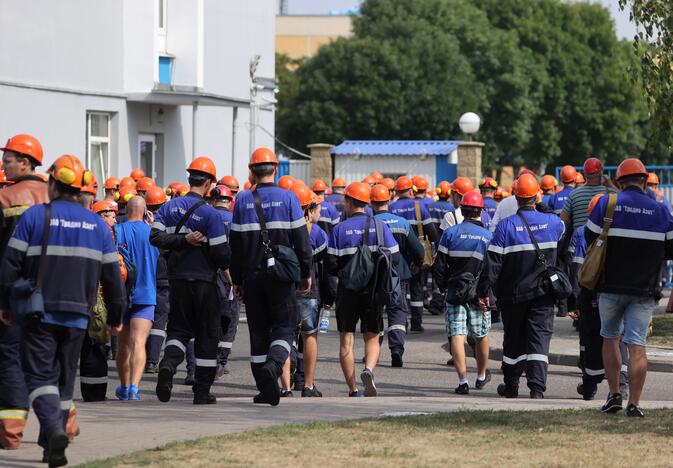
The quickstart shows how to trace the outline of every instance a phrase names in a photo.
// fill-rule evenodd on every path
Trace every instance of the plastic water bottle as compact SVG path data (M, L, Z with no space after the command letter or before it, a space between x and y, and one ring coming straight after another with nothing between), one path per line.
M319 332L320 333L327 333L329 328L329 323L330 313L329 309L325 309L323 308L320 315Z

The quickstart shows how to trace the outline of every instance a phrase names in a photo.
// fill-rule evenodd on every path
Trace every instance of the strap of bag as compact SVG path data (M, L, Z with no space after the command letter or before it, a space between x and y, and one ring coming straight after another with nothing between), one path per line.
M532 243L536 251L538 259L546 269L549 266L547 262L546 258L539 247L534 235L531 230L529 224L525 218L519 210L517 214L526 228Z
M263 246L265 247L265 254L270 257L271 254L271 248L268 230L267 229L263 211L261 204L261 200L257 188L251 191L253 195L255 208L260 226L260 232Z
M175 233L179 234L181 229L182 229L194 211L200 207L206 204L205 200L200 200L192 205L186 212L184 216L180 220L176 226Z
M368 215L364 215L366 216L364 231L363 234L362 243L363 247L368 245L368 240L370 225L371 219Z
M603 224L602 231L599 237L602 241L603 240L607 239L608 233L611 226L613 222L613 216L617 201L617 193L612 193L608 195L608 202Z
M422 223L420 206L420 202L416 201L415 204L415 214L418 227L419 237L419 239L424 237L423 223Z
M375 219L375 225L377 240L377 246L380 247L384 247L385 245L382 226L380 221Z
M50 229L52 207L50 203L45 204L44 226L42 238L41 251L39 262L39 267L37 278L36 290L41 293L42 287L42 281L46 267L45 260L46 262L46 254L48 246L49 233Z

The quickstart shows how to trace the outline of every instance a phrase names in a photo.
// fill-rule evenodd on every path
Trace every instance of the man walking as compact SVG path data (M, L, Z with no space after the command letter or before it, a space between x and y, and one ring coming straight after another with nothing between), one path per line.
M568 232L573 232L586 224L588 218L587 209L592 198L597 194L605 194L614 190L604 184L603 166L600 160L594 157L590 157L584 162L583 169L584 176L586 180L586 184L571 191L567 197L560 214L560 218L565 224Z

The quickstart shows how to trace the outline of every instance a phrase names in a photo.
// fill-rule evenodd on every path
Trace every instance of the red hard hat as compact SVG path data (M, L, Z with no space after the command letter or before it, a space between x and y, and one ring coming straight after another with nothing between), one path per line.
M413 182L409 177L405 176L400 176L397 180L395 184L395 190L399 192L405 191L409 190L413 188Z
M278 184L280 188L287 190L291 190L295 184L295 183L294 179L290 176L286 175L281 177L278 180Z
M131 171L130 177L136 182L143 177L145 177L145 175L144 171L140 168L136 168Z
M413 183L417 190L423 191L428 189L429 184L428 183L427 179L421 176L415 176L412 180Z
M332 187L335 188L345 188L347 184L346 185L346 181L342 178L335 178L332 183Z
M371 190L370 197L371 201L376 202L385 202L391 200L390 191L385 185L381 184L376 184Z
M324 181L320 180L321 179L317 179L313 182L312 186L312 190L315 192L322 192L326 191L328 187L327 186Z
M345 195L356 200L366 203L370 203L371 199L371 187L367 183L363 182L353 182L346 188Z
M85 169L78 157L71 155L63 155L54 162L48 171L49 175L62 184L74 188L80 189L84 186L93 183L94 178L92 173Z
M594 157L590 157L585 160L583 167L584 174L589 175L596 174L602 171L603 165L600 160Z
M216 173L216 168L214 163L211 159L207 157L202 156L194 159L190 164L187 169L188 172L200 172L205 174L209 176L213 182L217 180Z
M649 172L651 173L648 173L647 182L647 184L650 184L659 185L660 182L657 174L653 172Z
M389 190L394 190L395 188L395 181L391 178L384 178L381 183L386 186Z
M304 184L296 184L291 187L292 192L296 195L299 200L301 206L303 207L311 204L314 200L312 191Z
M165 191L160 187L156 186L152 186L147 189L145 195L145 199L146 205L151 206L155 206L164 204L168 200Z
M439 197L439 198L444 199L448 198L451 192L451 184L447 181L441 181L437 187L436 192Z
M537 195L540 191L540 187L536 177L532 175L528 174L524 174L519 177L514 185L514 193L517 197L522 198L531 198Z
M4 147L0 148L3 151L10 151L15 152L32 159L38 163L37 166L42 165L43 155L43 150L39 141L33 136L26 134L19 134L8 139Z
M606 194L596 194L590 201L590 202L587 209L587 213L590 215L592 212L594 208L600 199L600 198L604 196Z
M562 183L571 183L575 182L576 175L577 173L576 169L572 166L571 165L567 165L562 168L560 175L560 178Z
M542 190L548 190L553 188L557 185L558 185L557 181L554 176L548 175L544 175L542 178L541 182L541 186Z
M218 183L218 185L224 185L228 187L234 193L238 192L239 190L239 182L236 177L229 175L228 176L224 176Z
M457 177L452 184L452 191L462 196L463 196L468 192L474 190L474 186L473 182L469 179L465 177Z
M118 209L117 203L107 200L102 200L93 204L92 208L91 208L93 212L98 214L102 212L111 211L117 213Z
M497 183L493 178L489 177L485 177L479 182L479 187L485 189L496 189L497 187Z
M383 176L380 172L376 171L375 171L370 174L372 178L373 177L377 184L383 183L382 182L384 178Z
M463 206L479 208L484 208L483 198L480 192L476 190L471 190L464 194L460 203L462 207Z
M276 156L274 152L270 149L265 147L260 147L255 150L252 154L250 159L249 166L250 167L261 164L269 164L278 165L278 161Z
M648 173L643 163L639 159L635 158L628 158L621 162L617 169L616 176L616 180L620 181L619 180L624 177L632 175L643 175L647 177Z
M232 190L228 186L219 184L211 190L211 197L218 199L227 198L233 201L234 197Z
M136 183L136 190L139 191L145 192L151 187L156 186L156 185L155 181L151 178L147 177L141 177Z
M120 187L120 179L119 179L115 177L111 177L107 179L106 180L104 186L105 190L118 190Z

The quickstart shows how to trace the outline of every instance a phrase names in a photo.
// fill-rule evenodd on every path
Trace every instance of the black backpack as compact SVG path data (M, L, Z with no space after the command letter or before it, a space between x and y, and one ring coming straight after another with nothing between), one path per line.
M382 224L379 220L375 220L376 224L377 244L378 249L375 258L375 266L372 301L377 304L389 307L399 303L401 292L401 283L392 258L392 252L385 244L383 236L383 228Z
M339 287L353 293L364 293L368 291L374 275L375 267L374 256L367 243L370 225L370 216L366 217L362 243L346 265L338 272Z
M446 299L446 303L453 305L463 305L473 303L477 296L477 286L478 282L472 272L464 272L451 277L447 280Z

